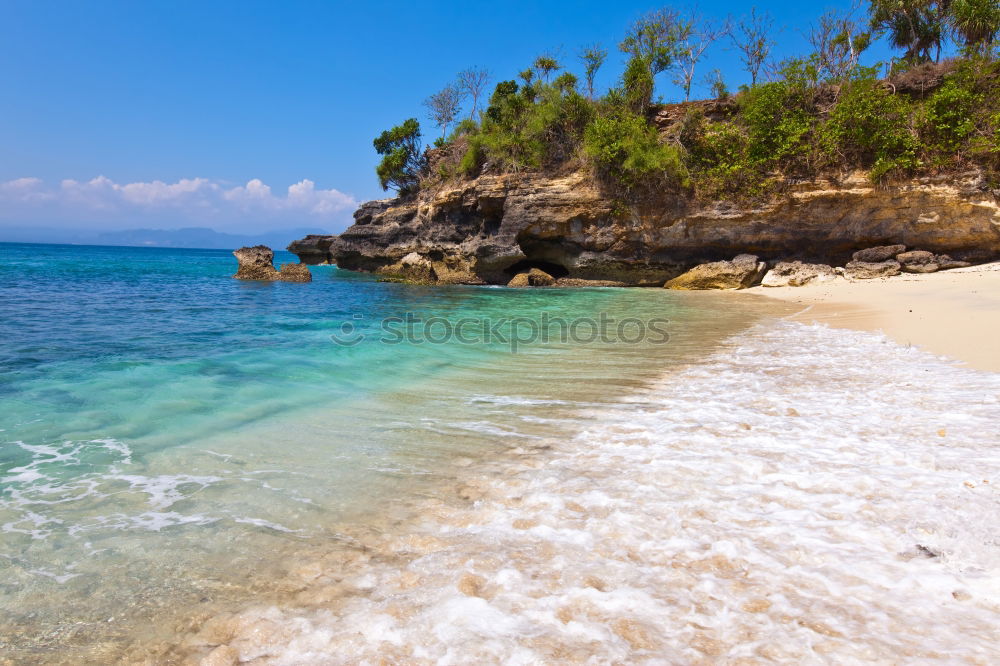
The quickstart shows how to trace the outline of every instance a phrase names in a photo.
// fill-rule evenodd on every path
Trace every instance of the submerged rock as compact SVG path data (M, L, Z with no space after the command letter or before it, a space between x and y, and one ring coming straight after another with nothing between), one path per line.
M821 282L836 279L837 275L835 271L831 266L824 264L809 264L799 261L787 262L783 261L777 263L764 277L761 282L761 286L770 287L792 286L796 287L805 285L814 282Z
M868 279L885 278L897 275L901 272L901 265L898 261L892 260L877 262L867 262L854 260L848 263L845 267L845 276L851 280Z
M664 287L671 289L684 290L728 289L740 289L752 286L760 280L766 271L766 264L754 255L742 254L729 261L720 261L701 264L677 277L667 281Z
M245 280L256 280L300 282L309 282L312 278L308 268L303 264L286 263L282 265L280 271L275 269L273 265L274 252L264 244L251 247L243 247L233 251L233 255L238 259L238 269L233 278Z
M890 245L888 246L880 246L864 249L853 253L852 258L854 262L869 263L879 263L894 259L899 254L905 252L907 246L903 245Z
M508 287L536 287L551 286L557 282L552 276L538 268L531 268L528 272L517 273L507 284Z

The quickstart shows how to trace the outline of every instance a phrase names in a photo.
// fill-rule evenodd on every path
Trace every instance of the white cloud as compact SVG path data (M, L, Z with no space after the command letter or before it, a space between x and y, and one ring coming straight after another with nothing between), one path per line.
M286 201L293 205L300 206L309 210L316 215L328 215L344 209L356 207L356 202L350 197L336 190L317 190L313 181L305 179L298 183L289 186Z
M222 196L227 200L248 207L267 207L273 210L302 211L320 217L335 215L344 211L356 208L358 202L351 196L334 189L325 190L316 189L314 181L306 179L289 186L284 197L277 197L273 195L270 187L258 179L253 179L244 186L231 188L222 192Z
M22 202L43 201L51 197L51 193L44 191L43 186L43 180L36 178L26 177L0 183L0 201L11 201Z
M317 189L313 181L305 179L288 187L286 193L276 196L270 187L259 179L253 179L242 186L230 186L205 178L181 179L171 184L162 181L118 183L102 175L88 181L64 180L57 186L50 186L37 178L22 178L0 183L0 205L7 209L7 217L20 219L43 216L74 215L88 218L99 213L102 220L127 219L134 223L144 218L169 218L179 222L194 221L201 223L256 222L303 224L325 224L345 220L358 204L354 197L334 189Z
M256 200L268 200L271 196L271 188L258 179L252 179L243 187L235 187L225 192L224 197L229 200L235 201Z

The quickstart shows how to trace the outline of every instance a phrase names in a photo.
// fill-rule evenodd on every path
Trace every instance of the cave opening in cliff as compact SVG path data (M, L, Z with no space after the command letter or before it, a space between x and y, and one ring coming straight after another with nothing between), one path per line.
M549 261L534 259L526 259L517 262L505 269L505 273L511 276L521 273L529 271L533 268L541 270L555 278L567 277L569 274L569 270L560 264Z

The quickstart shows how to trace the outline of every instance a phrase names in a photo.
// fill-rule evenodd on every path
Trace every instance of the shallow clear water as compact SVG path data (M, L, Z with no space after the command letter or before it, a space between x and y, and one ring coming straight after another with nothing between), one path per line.
M235 613L221 613L199 622L175 654L217 662L277 665L387 663L424 664L996 664L1000 658L1000 438L1000 375L974 372L873 334L772 321L737 334L709 356L683 367L667 367L660 378L609 403L562 412L553 401L531 400L524 417L564 421L572 438L521 438L501 453L470 467L450 495L427 496L411 513L420 519L395 522L379 533L359 534L358 546L350 553L302 549L288 573L300 586L274 603L258 600ZM488 410L502 410L510 399L481 397Z
M515 290L471 287L427 288L384 283L331 267L314 267L310 284L250 283L229 279L236 263L229 252L213 251L0 244L0 621L0 648L19 661L105 662L136 642L173 641L194 619L252 598L284 598L290 593L289 562L317 548L352 548L364 530L378 532L413 519L414 502L455 484L465 470L518 443L569 439L582 422L566 415L616 401L659 377L664 368L698 359L761 317L784 308L720 295L675 294L657 290ZM640 342L534 342L511 352L510 325L495 327L500 318L525 317L537 322L542 313L563 318L668 319L669 343L651 335ZM492 340L484 342L480 322L465 328L467 341L427 342L422 326L429 318L490 320ZM381 328L385 317L420 317L415 339L399 342ZM330 336L355 337L366 337L354 345L336 345ZM447 325L438 321L428 332L439 338ZM585 339L589 323L575 329Z

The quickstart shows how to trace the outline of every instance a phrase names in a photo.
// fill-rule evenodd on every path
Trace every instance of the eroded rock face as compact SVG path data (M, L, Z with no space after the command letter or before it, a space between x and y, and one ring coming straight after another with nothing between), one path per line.
M901 272L901 266L899 262L894 260L888 260L880 262L873 262L851 261L845 267L845 277L854 280L884 278L891 277L897 275Z
M980 261L1000 257L1000 207L975 173L962 178L915 180L899 187L875 188L862 173L838 181L822 180L792 186L781 198L761 207L745 208L724 204L698 206L682 197L668 194L642 207L622 209L583 170L556 177L535 174L482 176L474 180L447 184L411 197L365 203L355 214L355 224L338 237L321 236L302 239L289 247L308 263L321 256L345 269L414 277L439 283L506 284L518 263L537 265L560 280L589 280L630 285L658 286L695 266L749 252L771 262L790 257L841 266L858 250L896 245L879 262L866 255L864 263L881 263L910 247L951 255L959 260Z
M294 241L287 246L287 250L296 254L302 264L312 265L329 264L334 262L329 249L337 236L330 235L308 235L302 239Z
M275 269L273 265L274 252L268 247L263 245L249 247L243 247L233 251L233 255L238 259L238 269L233 278L248 280L261 280L272 281L276 280L294 282L310 282L312 278L307 266L303 264L287 263L282 265L280 271Z
M775 264L772 269L768 271L762 280L761 285L766 287L801 286L812 283L817 283L832 280L838 277L835 271L831 266L823 264L811 264L798 261L789 262L783 261Z
M699 265L677 277L668 281L664 286L669 289L690 290L723 289L740 289L752 286L761 280L768 266L754 255L742 254L729 261L719 261Z

